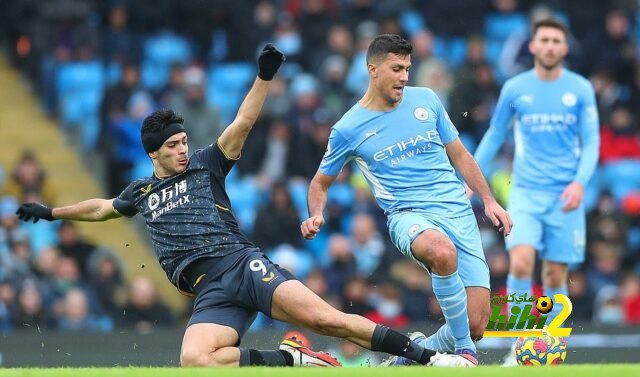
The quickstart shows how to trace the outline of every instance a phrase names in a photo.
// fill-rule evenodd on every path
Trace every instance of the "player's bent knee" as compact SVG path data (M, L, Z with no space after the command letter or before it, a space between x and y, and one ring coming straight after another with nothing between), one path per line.
M516 278L527 278L532 276L533 270L533 265L530 261L525 258L511 257L510 267L512 274L514 274Z
M187 348L182 350L180 357L181 367L194 367L217 366L213 353L206 352L202 350L195 348Z

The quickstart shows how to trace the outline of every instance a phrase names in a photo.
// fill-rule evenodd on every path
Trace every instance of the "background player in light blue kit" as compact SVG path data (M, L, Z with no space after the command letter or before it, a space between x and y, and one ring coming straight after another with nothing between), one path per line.
M353 160L363 172L376 199L387 215L391 239L401 251L431 272L433 290L442 308L447 323L428 339L420 333L413 334L413 339L438 351L453 351L462 356L461 365L469 366L478 364L474 341L482 337L490 314L489 293L489 272L482 248L477 224L462 183L457 177L449 159L483 200L486 215L508 235L511 228L511 219L494 199L478 166L459 140L458 133L435 93L427 88L407 87L412 46L398 35L380 35L370 43L367 53L369 80L367 92L333 127L324 159L310 185L308 197L309 218L300 225L303 236L308 239L314 238L324 221L323 214L329 187L344 165ZM389 364L405 364L403 358L394 358Z
M567 31L564 25L550 18L535 23L529 49L534 56L534 68L508 80L502 89L490 127L474 155L485 173L493 158L504 142L513 119L515 146L512 184L507 208L515 223L512 234L505 240L511 256L507 288L509 294L531 293L532 277L535 265L536 251L542 261L542 280L544 295L552 297L558 293L567 295L568 264L583 263L585 244L585 213L582 202L584 187L596 168L599 146L598 117L593 88L589 81L575 73L563 68L563 59L568 54ZM549 314L547 325L561 310L555 308ZM505 361L515 363L515 359Z

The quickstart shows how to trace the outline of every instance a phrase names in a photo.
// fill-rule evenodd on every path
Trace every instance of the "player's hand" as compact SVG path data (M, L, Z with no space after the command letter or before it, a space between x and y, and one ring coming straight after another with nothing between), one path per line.
M576 209L581 204L584 193L584 188L582 184L577 182L573 182L567 186L561 196L561 198L565 203L563 207L563 211L568 212Z
M498 227L505 237L509 235L512 227L513 226L512 221L507 211L504 210L495 200L489 203L485 203L485 215L490 219L494 226Z
M54 220L52 213L52 209L39 203L25 203L20 206L16 212L17 217L24 221L28 221L33 218L33 223L36 223L40 218L50 221Z
M268 81L272 80L281 65L286 59L283 53L280 51L273 45L270 43L265 46L260 54L258 59L259 71L258 76L263 80Z
M310 240L314 238L319 231L321 226L324 224L324 220L323 216L313 216L302 222L301 226L301 230L302 236L306 239Z

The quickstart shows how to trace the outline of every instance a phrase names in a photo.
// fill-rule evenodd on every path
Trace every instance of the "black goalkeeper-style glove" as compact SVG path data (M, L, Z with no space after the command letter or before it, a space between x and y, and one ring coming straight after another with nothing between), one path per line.
M286 59L283 53L276 48L272 43L268 43L263 49L259 56L258 60L259 70L258 77L263 80L268 81L272 80L275 74L278 70L281 65Z
M28 221L33 218L33 223L36 223L40 218L50 221L54 220L52 213L52 209L39 203L25 203L20 206L16 212L17 217L24 221Z

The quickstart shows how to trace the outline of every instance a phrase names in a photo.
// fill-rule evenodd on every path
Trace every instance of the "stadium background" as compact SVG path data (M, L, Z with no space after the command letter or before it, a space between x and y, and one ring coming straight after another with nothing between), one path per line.
M15 0L3 2L0 14L0 192L0 365L176 365L180 340L191 305L167 281L154 259L141 222L124 220L98 224L18 223L14 213L21 201L39 201L52 205L69 204L92 196L113 197L132 179L152 170L139 142L140 123L146 114L161 107L174 108L185 116L192 151L212 142L233 117L256 72L255 58L263 43L272 41L288 55L238 164L227 180L228 191L243 230L276 262L283 265L334 306L398 328L436 329L443 319L430 288L428 275L402 256L388 241L385 221L357 169L346 168L330 191L326 227L314 242L304 242L299 235L299 220L305 217L306 187L324 152L331 125L356 101L366 88L368 78L363 56L370 39L378 33L398 33L414 44L410 85L431 87L443 101L468 148L473 150L486 129L503 80L532 66L526 47L531 20L552 14L567 22L572 32L568 66L591 79L597 92L602 139L600 165L587 190L588 226L587 263L571 271L569 291L573 306L569 361L637 361L640 342L640 1L623 1L430 0L426 1L326 0L235 1L171 0L104 1L74 0ZM503 292L509 263L503 244L475 202L494 291ZM273 348L288 328L259 316L245 341ZM512 145L507 145L488 177L501 203L507 199ZM358 364L375 355L359 354L344 343L311 337L316 345L331 348L348 362ZM484 339L479 348L496 361L507 341Z

